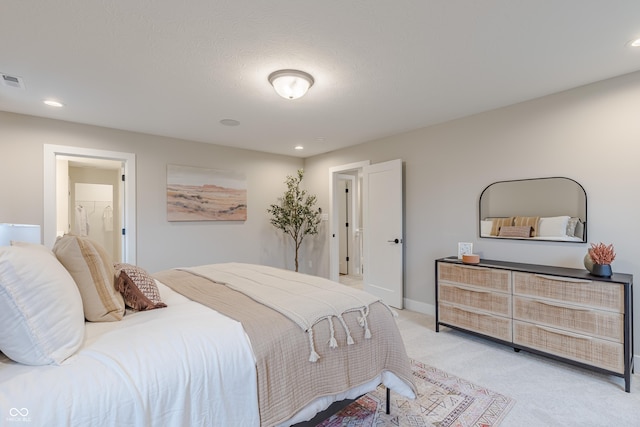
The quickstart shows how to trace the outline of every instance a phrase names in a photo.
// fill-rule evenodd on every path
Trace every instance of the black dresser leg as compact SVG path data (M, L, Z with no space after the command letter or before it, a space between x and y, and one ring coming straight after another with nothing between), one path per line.
M390 390L387 386L386 391L386 414L390 414Z

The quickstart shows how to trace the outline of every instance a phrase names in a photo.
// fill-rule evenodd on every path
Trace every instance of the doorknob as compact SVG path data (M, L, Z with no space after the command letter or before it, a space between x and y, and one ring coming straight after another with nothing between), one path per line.
M400 240L396 238L397 239L392 240L388 240L388 242L397 244L401 241Z

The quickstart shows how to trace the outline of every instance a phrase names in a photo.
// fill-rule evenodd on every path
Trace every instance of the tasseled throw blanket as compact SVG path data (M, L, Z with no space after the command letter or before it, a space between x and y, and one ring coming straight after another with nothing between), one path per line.
M338 346L334 330L334 319L345 329L348 346L354 343L353 335L343 318L344 313L359 312L358 323L363 329L363 338L367 339L372 338L367 319L370 304L377 302L379 298L369 294L326 279L261 265L234 263L216 264L181 269L225 285L232 289L242 293L256 301L277 311L297 324L308 334L310 346L309 362L316 362L319 358L313 339L313 326L325 320L330 331L330 347L334 349Z

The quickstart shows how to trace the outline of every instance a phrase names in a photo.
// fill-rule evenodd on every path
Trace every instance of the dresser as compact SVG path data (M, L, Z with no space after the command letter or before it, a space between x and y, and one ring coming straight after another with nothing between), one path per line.
M436 259L436 333L444 326L472 333L511 346L517 351L523 350L624 378L626 392L630 391L631 374L633 370L633 316L632 275L615 273L609 279L591 276L586 270L489 260L483 260L478 264L464 264L456 258Z

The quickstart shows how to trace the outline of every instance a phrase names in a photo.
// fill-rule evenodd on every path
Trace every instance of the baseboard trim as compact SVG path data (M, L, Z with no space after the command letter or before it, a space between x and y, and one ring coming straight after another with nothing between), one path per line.
M428 315L435 316L435 305L409 299L406 298L403 300L404 304L404 308L408 310L417 312Z

